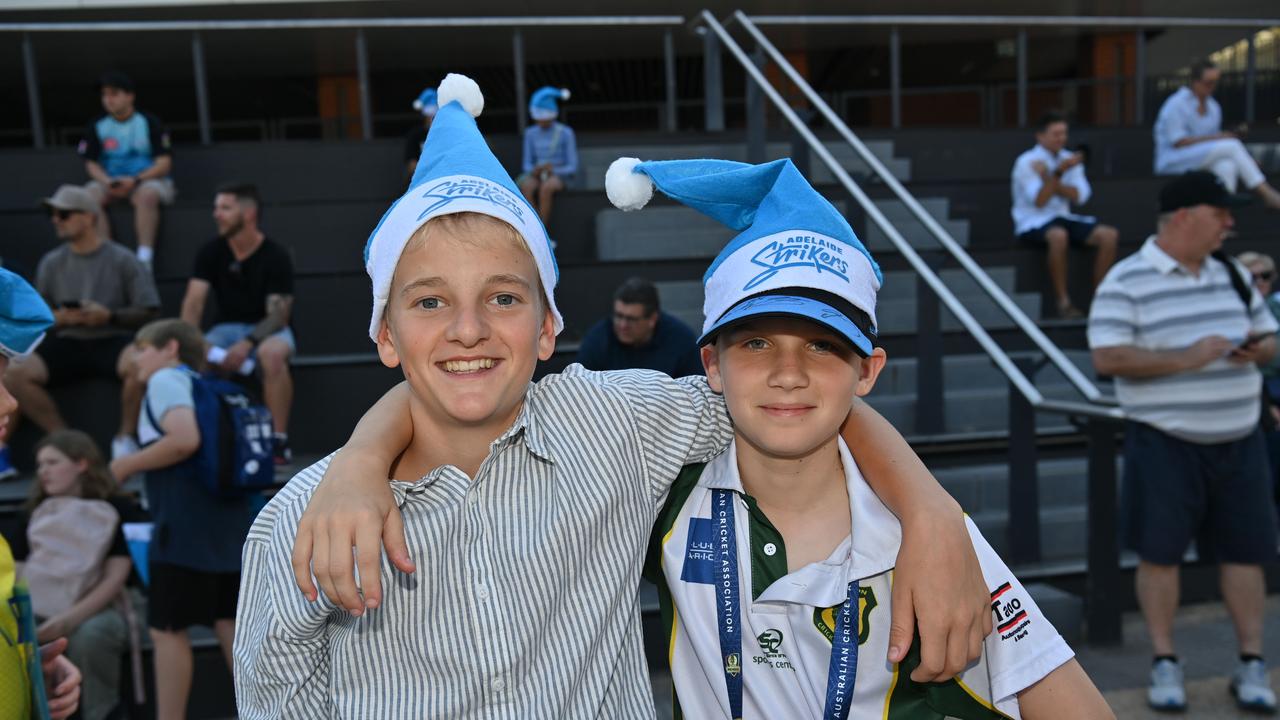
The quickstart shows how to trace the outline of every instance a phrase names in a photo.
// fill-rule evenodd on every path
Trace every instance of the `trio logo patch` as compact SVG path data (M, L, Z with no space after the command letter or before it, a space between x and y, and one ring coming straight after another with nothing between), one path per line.
M1027 637L1031 620L1018 597L1014 596L1010 582L1005 582L991 592L991 606L996 630L1002 641L1012 641L1017 642Z
M859 610L858 645L865 644L869 637L871 612L879 605L872 587L859 586ZM839 611L839 605L828 608L815 608L813 615L813 622L815 626L829 642L833 641L835 634L836 616Z

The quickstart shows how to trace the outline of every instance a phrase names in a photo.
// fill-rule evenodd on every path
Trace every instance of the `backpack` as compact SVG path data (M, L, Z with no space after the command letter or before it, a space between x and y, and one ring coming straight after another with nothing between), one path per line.
M187 369L191 379L195 417L202 442L190 460L197 478L207 490L219 497L234 498L272 487L275 479L272 415L266 407L254 403L241 386L224 379L207 375L201 376ZM157 431L161 427L145 398L143 405L148 420Z
M119 512L108 501L73 497L51 497L42 501L32 512L26 529L30 550L22 575L28 584L34 609L43 618L53 617L67 610L88 593L101 579L106 556L116 535L120 520Z

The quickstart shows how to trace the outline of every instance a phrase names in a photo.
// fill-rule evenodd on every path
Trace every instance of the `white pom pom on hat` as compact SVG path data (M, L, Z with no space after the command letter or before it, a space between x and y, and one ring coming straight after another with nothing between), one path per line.
M437 91L437 105L442 108L454 100L459 101L463 108L473 117L479 117L484 107L484 97L477 83L467 76L455 73L449 73L441 82Z
M567 88L560 88L560 98L563 100L569 100L571 96L571 91Z
M641 161L637 158L624 158L613 161L607 170L605 180L607 196L614 206L625 211L642 209L652 197L654 188L653 183L648 176L633 170Z

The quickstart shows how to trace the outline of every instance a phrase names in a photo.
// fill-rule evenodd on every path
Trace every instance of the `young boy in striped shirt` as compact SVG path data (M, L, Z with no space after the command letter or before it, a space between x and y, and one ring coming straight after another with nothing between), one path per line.
M235 654L240 717L651 717L653 713L635 590L654 516L681 466L720 454L733 434L722 402L700 377L675 380L650 372L591 373L576 367L531 385L535 362L550 356L561 322L552 291L557 273L546 232L481 139L473 119L482 103L471 81L451 75L439 88L439 108L412 186L376 227L365 253L375 299L370 331L385 365L402 368L407 380L376 406L356 434L373 432L372 452L349 448L303 471L262 511L246 541ZM902 508L916 548L941 539L945 544L912 565L921 580L912 594L897 593L906 613L918 605L936 656L921 676L959 670L988 617L981 591L970 592L972 552L952 541L964 534L957 506L916 465L897 467L910 450L878 416L855 413L848 423L854 444L883 447L879 476L890 505ZM383 518L388 518L389 556L399 570L412 571L407 547L426 558L418 570L379 585ZM297 581L313 594L311 567L333 602L310 603L294 590L289 551L297 533L299 552L292 558ZM355 545L364 597L340 577L350 570ZM316 488L327 469L341 480ZM307 523L301 514L311 500L318 508ZM361 518L353 536L342 518ZM900 633L903 654L909 642L909 626Z
M807 183L788 159L757 166L701 160L620 164L631 178L648 178L668 195L742 231L713 262L705 277L705 323L699 343L710 387L723 395L734 425L735 441L710 463L686 466L672 487L651 536L644 575L658 586L678 718L987 718L1110 718L1110 710L1051 624L971 522L965 522L990 592L995 631L984 639L981 657L954 679L940 683L918 683L908 676L920 661L915 646L901 664L883 662L894 614L887 603L902 537L900 524L861 477L858 460L838 434L855 398L869 394L887 358L876 342L875 299L882 275L843 217Z

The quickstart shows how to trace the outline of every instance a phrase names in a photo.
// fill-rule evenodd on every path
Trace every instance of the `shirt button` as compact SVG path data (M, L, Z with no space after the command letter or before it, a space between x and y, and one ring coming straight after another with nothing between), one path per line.
M494 680L492 684L492 688L496 691L500 692L504 690L506 686L505 681L499 677Z
M482 584L478 584L476 590L476 594L479 599L483 601L488 599L490 594L488 589L486 585Z
M773 543L766 543L763 547L763 551L767 556L771 557L775 555L777 551L777 546Z

